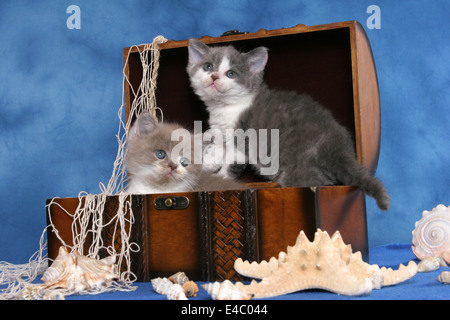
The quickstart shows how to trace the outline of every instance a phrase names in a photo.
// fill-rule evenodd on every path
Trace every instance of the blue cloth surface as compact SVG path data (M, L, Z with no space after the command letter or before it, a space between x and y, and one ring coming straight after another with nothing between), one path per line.
M0 201L0 261L24 264L37 249L42 231L46 226L45 203L47 198L77 196L79 192L100 193L99 182L106 184L111 176L117 151L118 110L122 102L123 47L151 42L154 37L162 35L169 39L182 40L192 37L219 36L225 31L234 29L255 32L262 28L270 30L304 24L310 26L350 20L358 20L365 29L371 43L379 81L381 105L381 146L379 163L376 175L384 182L391 197L391 208L387 213L381 212L371 198L367 199L368 228L370 247L396 243L410 243L414 222L420 219L423 210L430 210L440 203L450 206L450 115L449 111L450 101L450 44L447 30L450 5L448 0L371 1L351 0L208 0L171 0L159 1L137 0L80 0L74 1L17 0L0 2ZM374 16L370 5L377 5L379 9L379 28L371 29ZM77 16L70 8L73 4L79 8L79 28L70 28Z
M258 300L450 300L450 285L442 284L436 280L437 276L444 271L450 271L450 267L441 267L438 271L423 273L418 273L411 279L397 285L374 290L370 295L353 297L339 295L325 291L319 290L309 290L275 297L268 299L255 299ZM411 260L418 261L412 252L410 244L393 244L384 246L377 247L371 250L369 254L370 264L377 264L381 267L390 267L396 270L401 263L405 265ZM87 299L106 300L166 300L166 297L158 294L153 291L151 283L135 283L137 290L129 292L120 292L104 293L96 295L75 295L66 297L67 300L83 300ZM198 295L190 300L211 300L211 298L201 286Z

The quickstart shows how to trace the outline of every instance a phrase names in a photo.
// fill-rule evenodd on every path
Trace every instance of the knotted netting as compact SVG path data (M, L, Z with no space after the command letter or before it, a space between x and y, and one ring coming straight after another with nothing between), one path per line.
M140 249L137 243L131 242L130 238L134 221L132 209L132 197L126 193L127 172L125 167L127 134L133 118L143 112L148 112L157 118L157 112L162 118L162 111L156 106L155 92L158 73L160 52L159 45L167 41L163 36L157 36L152 43L130 47L123 69L123 76L122 103L118 111L119 127L116 137L118 142L118 149L111 177L106 186L100 182L100 194L90 194L84 191L78 194L79 203L74 213L69 212L58 203L57 198L52 199L47 205L47 211L53 206L59 206L60 211L69 216L72 221L72 243L68 244L64 241L53 223L49 213L49 225L44 229L39 242L39 250L29 259L28 263L20 265L0 261L0 300L9 299L42 299L63 298L67 295L74 294L92 294L116 290L129 291L137 289L132 283L137 279L131 270L131 253ZM99 254L101 250L114 257L119 271L118 279L98 288L79 290L58 287L46 288L32 283L47 270L49 263L47 255L47 248L46 233L50 228L68 252L77 252L82 255L94 259L99 259ZM127 70L128 60L132 52L138 52L142 67L142 79L138 88L133 88L130 82ZM107 196L117 195L119 204L117 211L111 218L105 219L104 213ZM107 243L102 237L102 230L106 227L111 228L113 233L111 242L116 239L116 235L120 236L121 245L116 247L115 243ZM125 89L127 85L134 99L130 105L128 117L124 121L125 99ZM89 241L88 251L84 252L86 241Z

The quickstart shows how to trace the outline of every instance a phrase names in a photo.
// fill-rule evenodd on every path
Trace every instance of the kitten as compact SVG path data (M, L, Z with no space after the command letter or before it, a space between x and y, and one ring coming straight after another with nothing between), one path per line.
M340 184L357 186L366 193L376 199L379 207L385 211L389 206L389 197L382 183L371 175L368 169L358 163L350 134L333 118L332 114L309 96L291 92L286 92L269 89L263 81L263 71L268 59L268 50L264 47L259 47L246 53L241 53L231 46L217 47L210 47L195 39L189 41L189 60L187 69L193 89L206 105L210 117L209 122L211 128L222 130L240 128L244 130L253 129L279 129L279 173L266 177L270 180L278 182L282 187L334 185ZM220 170L221 175L232 174L231 166L224 164ZM256 170L261 172L264 167L261 163L256 163ZM225 148L225 152L231 151ZM248 160L250 154L246 154Z
M127 148L126 167L129 177L127 192L144 194L201 191L226 190L234 190L245 189L244 185L236 181L219 176L203 170L201 163L195 165L193 153L194 149L192 136L189 132L189 136L192 152L187 157L181 152L172 152L180 142L172 140L172 134L174 130L181 129L187 131L178 125L158 123L149 113L145 112L139 115L128 133L127 142Z

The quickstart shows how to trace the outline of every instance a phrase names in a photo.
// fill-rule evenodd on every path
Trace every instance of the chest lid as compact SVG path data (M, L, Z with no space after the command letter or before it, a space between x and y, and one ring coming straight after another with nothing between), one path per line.
M265 69L264 78L269 87L284 90L290 90L308 94L332 112L335 118L350 131L354 138L358 161L375 172L379 154L380 132L380 113L378 85L375 66L369 41L363 28L356 20L315 26L298 25L294 27L271 30L262 29L254 33L228 33L221 37L205 36L199 39L208 45L232 45L244 52L263 45L269 49L269 59ZM203 103L195 94L191 88L186 70L188 59L188 39L180 41L170 40L160 45L160 55L156 94L157 106L163 110L164 120L177 122L192 130L195 121L203 121L203 130L207 130L208 114ZM143 50L143 46L124 48L124 66L129 82L125 83L125 94L126 116L128 118L131 106L142 79L143 69L139 52Z

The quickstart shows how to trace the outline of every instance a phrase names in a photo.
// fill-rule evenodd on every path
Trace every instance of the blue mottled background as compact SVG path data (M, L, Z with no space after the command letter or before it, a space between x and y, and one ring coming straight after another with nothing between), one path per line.
M410 0L406 1L376 0L320 0L248 1L240 0L90 1L86 0L30 1L1 1L0 6L0 244L0 260L23 264L38 248L38 242L45 225L45 202L47 198L76 196L81 191L100 193L99 182L108 183L117 149L116 135L118 127L117 111L122 102L122 49L131 45L150 42L158 34L177 40L206 35L217 36L228 30L237 29L254 32L261 28L272 29L293 26L300 23L313 25L358 19L365 27L370 14L365 13L369 5L378 5L381 10L381 29L366 30L371 41L379 79L382 114L382 132L381 151L377 176L384 181L392 199L391 209L386 213L380 212L372 198L367 201L370 247L391 243L410 243L414 222L420 218L422 210L429 210L441 203L450 206L450 118L449 114L450 100L450 39L449 34L450 1L444 0ZM81 8L81 29L70 30L66 27L67 7L73 4Z

